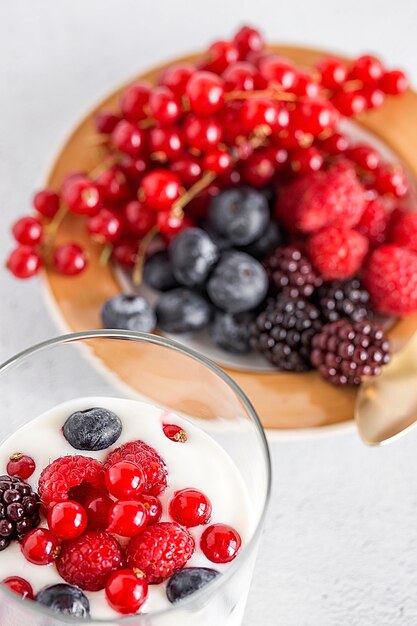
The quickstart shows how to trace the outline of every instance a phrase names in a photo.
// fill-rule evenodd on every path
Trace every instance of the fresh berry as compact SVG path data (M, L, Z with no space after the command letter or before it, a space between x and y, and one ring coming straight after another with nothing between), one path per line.
M71 276L79 275L87 266L87 260L85 252L79 245L72 243L59 246L55 248L53 258L55 267L58 272L64 275Z
M166 251L158 251L148 258L145 264L143 274L144 282L149 286L158 291L168 291L178 286L178 282L174 276L170 259Z
M209 223L213 230L229 239L232 244L240 246L251 244L261 236L267 227L270 217L268 203L264 194L249 188L232 188L222 192L211 201L208 216Z
M27 480L32 475L35 470L36 466L35 461L30 457L19 452L11 455L7 465L6 470L8 475L13 477L17 477L23 480Z
M120 107L123 117L130 121L135 123L147 118L146 106L148 105L151 90L151 86L145 81L141 81L133 84L124 90L120 103Z
M74 412L70 415L65 422L63 429L63 433L65 438L72 447L78 450L83 450L96 451L108 448L115 443L122 433L122 424L120 418L113 412L107 409L100 407L94 407Z
M394 166L382 164L375 171L375 187L380 194L390 194L396 198L400 198L406 195L409 188L409 184L403 168L399 165L394 165Z
M188 228L193 226L193 221L185 215L178 215L166 212L157 214L157 224L160 234L166 241L170 241L180 233Z
M190 77L185 89L185 93L189 100L190 109L194 113L203 117L211 115L217 112L222 107L224 99L224 86L222 78L211 72L203 71L197 71Z
M139 499L139 502L142 503L147 513L147 525L149 526L154 524L160 521L162 514L162 505L160 500L155 496L142 494Z
M87 515L85 510L78 502L72 501L65 501L56 504L48 510L48 524L49 528L55 537L61 540L66 540L73 539L80 536L85 530L87 526Z
M207 292L214 305L230 313L238 313L255 309L264 299L268 290L268 280L266 272L260 263L248 255L242 252L225 252L214 270L207 284Z
M194 185L201 178L203 171L199 160L191 155L185 154L170 165L170 169L181 179L183 186L187 189Z
M328 132L334 129L339 118L339 114L329 101L319 98L314 99L302 99L297 105L291 116L291 121L294 126L299 129L314 136L319 136L324 132Z
M87 522L87 528L90 530L102 531L107 529L109 512L113 504L113 500L108 496L99 492L94 492L83 501L84 508L87 514L88 521Z
M370 84L374 84L382 78L384 71L382 63L376 57L369 55L363 55L355 59L351 68L349 78L359 80L366 86Z
M122 569L112 574L107 582L105 589L106 598L110 606L119 613L124 614L136 614L147 598L148 592L148 583L143 573L135 568L131 570L127 569Z
M147 528L139 535L131 539L126 549L126 566L136 568L144 572L150 584L157 584L164 581L175 572L183 568L194 552L194 540L188 532L176 523L160 522Z
M222 138L222 127L219 121L214 117L199 117L193 114L188 114L185 119L183 127L184 137L189 149L201 151L205 151L218 145Z
M106 469L121 461L129 461L142 468L146 478L146 483L144 491L145 494L158 495L164 491L167 485L167 471L165 462L155 449L140 440L137 440L126 443L112 451L107 457L105 461Z
M320 81L322 86L328 89L337 89L346 81L348 74L348 66L341 60L334 57L325 57L316 64L316 68L320 75Z
M148 517L147 511L143 503L137 500L119 500L113 504L109 512L109 524L107 530L109 532L124 537L132 537L140 533L147 525Z
M125 294L120 294L108 300L104 304L101 311L101 318L105 328L112 328L126 330L132 330L142 332L152 332L156 325L156 319L154 311L146 300L142 296Z
M301 251L293 246L280 246L262 263L266 270L271 287L278 293L284 293L293 297L303 296L307 298L311 296L314 292L322 283L321 279L314 270L308 258L303 255Z
M181 182L178 176L168 170L156 169L144 176L141 183L140 192L139 192L147 206L156 211L166 211L170 210L173 204L179 197L181 188Z
M180 96L184 95L185 88L190 78L196 70L195 66L190 63L182 63L170 66L163 71L159 79L159 84L167 86L172 92Z
M372 304L375 310L382 314L398 316L408 315L417 312L417 254L409 250L390 243L377 248L371 255L364 271L363 281L370 294Z
M40 475L38 488L40 497L43 503L48 506L61 501L71 499L70 494L71 489L86 483L95 488L99 489L104 487L104 470L102 465L98 460L88 457L76 455L61 457L55 460L44 469Z
M249 26L242 26L233 38L233 42L237 48L239 53L239 57L243 59L251 52L256 52L261 51L264 47L264 41L261 33L256 29Z
M192 291L184 287L180 287L163 293L158 300L156 307L156 312L158 324L162 330L171 333L181 333L198 331L208 326L212 316L212 308L204 296L197 292Z
M333 281L329 283L325 283L318 291L318 301L322 315L327 322L332 322L344 318L357 322L364 320L369 320L372 316L369 293L361 284L358 278L354 278L346 281Z
M392 219L392 223L390 227L390 241L401 247L403 247L417 253L417 213L397 210L395 211Z
M41 221L37 218L28 216L27 217L23 217L16 221L12 228L13 236L18 243L22 245L35 246L41 242L43 235L43 229Z
M322 168L324 161L322 153L315 146L311 146L308 148L300 148L292 151L290 157L290 164L292 171L299 176L309 174L318 171Z
M231 527L224 524L213 524L204 530L200 540L200 546L205 556L211 561L215 563L227 563L233 560L237 555L241 546L241 538L238 532Z
M121 120L115 127L111 134L111 140L114 146L123 153L135 158L140 156L145 151L145 139L146 137L144 129L138 128L136 124L127 120Z
M276 55L270 55L260 60L259 65L260 74L268 83L272 82L280 87L285 91L291 91L294 87L296 83L296 70L289 59Z
M163 424L163 431L166 437L172 441L181 443L185 443L187 440L187 434L185 430L181 427L177 425L173 424Z
M199 228L188 228L179 234L172 242L169 249L169 255L171 262L174 276L179 283L188 287L197 286L204 284L211 270L218 259L219 253L217 247L206 232Z
M240 247L241 251L245 252L251 256L259 260L262 260L269 255L279 246L283 243L284 239L283 234L277 222L270 222L263 233L253 242L249 245Z
M320 146L324 152L331 156L338 156L346 153L350 145L349 138L348 140L347 136L336 132L320 141Z
M34 596L33 589L31 585L24 579L17 576L12 576L14 577L9 577L3 580L1 584L5 585L7 588L21 596L24 600L25 599L33 600Z
M138 253L138 246L137 242L131 238L127 237L122 237L113 247L112 259L116 262L124 267L132 268L135 264L137 259Z
M360 168L366 171L374 171L378 166L380 162L380 156L378 152L370 146L362 144L358 144L348 149L345 153L348 158L352 161Z
M364 260L367 254L369 246L368 240L356 230L339 228L340 227L330 226L314 234L310 239L308 243L308 253L313 265L318 272L325 280L344 279L350 278L356 274L362 266Z
M282 294L275 300L271 300L257 317L251 328L251 346L255 351L260 353L278 369L284 371L304 372L310 369L310 349L312 337L321 329L320 312L314 305L301 298L293 298Z
M384 73L379 84L383 92L389 95L397 95L402 93L406 91L408 87L408 80L406 75L400 70L392 70Z
M9 256L6 264L8 269L16 278L23 279L31 278L33 276L40 270L42 262L38 253L30 246L19 246L12 251Z
M110 494L117 499L130 498L134 498L140 495L144 490L146 478L144 473L141 467L135 463L130 461L123 460L109 466L106 473L105 480L106 487Z
M339 91L332 99L332 103L341 114L347 117L351 117L356 116L366 110L367 104L367 100L361 91Z
M44 528L37 528L26 534L21 543L21 551L26 560L35 565L40 566L50 565L56 560L60 552L60 544L57 538L48 530Z
M182 113L180 100L167 86L160 86L152 89L149 99L149 110L151 115L157 122L160 126L169 126L175 124L180 118Z
M382 366L388 363L390 359L390 353L389 342L380 327L365 320L360 322L353 322L343 319L323 326L322 331L313 337L312 344L311 361L314 367L318 369L321 375L335 385L359 385L364 377L377 376L381 373Z
M98 185L85 176L80 175L68 182L63 188L63 200L71 212L80 215L92 215L96 213L100 207L101 199L101 193Z
M0 551L8 547L11 540L16 539L21 540L28 532L37 527L40 521L39 512L40 505L38 495L31 489L30 485L19 478L4 475L0 477Z
M142 154L137 157L132 157L122 154L119 158L119 166L120 168L126 176L131 185L138 186L140 183L144 174L150 169L150 158L148 154Z
M123 232L123 224L119 214L115 211L104 207L99 210L97 214L90 216L87 220L87 229L91 237L99 243L104 244L108 243L113 244L120 238Z
M233 162L232 157L230 153L227 149L217 147L213 148L206 153L203 159L203 167L205 171L213 172L217 175L223 175L228 172L232 168Z
M236 90L243 91L253 91L256 85L258 72L255 66L247 62L242 61L233 64L226 68L223 73L222 76L225 82L225 91L227 92Z
M97 132L101 134L110 134L120 120L121 117L110 111L102 110L95 114L94 122Z
M123 207L123 212L122 212L125 228L130 234L136 237L143 237L154 226L156 221L155 216L155 212L143 203L137 200L132 200Z
M111 204L117 204L126 200L131 194L131 190L127 175L121 166L114 166L101 172L97 177L96 181L100 188L103 200Z
M161 127L155 126L149 130L149 150L152 160L164 163L167 161L172 161L183 155L184 151L184 144L183 133L176 127ZM170 170L164 170L169 173L170 173Z
M80 537L63 543L60 554L56 562L58 573L68 583L87 591L98 591L104 588L110 575L121 567L123 563L123 554L120 546L114 538L105 532L88 531Z
M359 222L355 229L369 240L370 247L374 248L386 242L388 234L388 229L391 219L390 214L382 202L377 198L366 201L365 209Z
M219 575L218 571L210 568L200 567L188 567L190 568L185 568L173 574L168 581L166 588L167 599L173 604L185 598L194 593L212 581Z
M90 614L90 607L89 600L81 590L74 586L63 583L45 587L38 593L35 599L38 603L43 605L49 608L56 613L71 616L77 618L89 618Z
M33 199L33 205L37 212L45 217L50 218L54 217L58 211L60 207L60 197L54 190L46 188L36 193Z
M237 354L244 354L250 351L250 333L249 328L252 318L250 314L244 313L234 315L223 311L217 311L210 329L210 336L214 344L226 351Z
M204 60L204 69L215 73L220 74L231 64L236 63L239 57L239 51L232 41L219 40L212 43L207 50L207 55Z
M207 523L211 517L212 507L211 503L207 496L200 491L192 488L187 488L174 493L174 495L169 504L169 513L172 519L187 528L196 526Z

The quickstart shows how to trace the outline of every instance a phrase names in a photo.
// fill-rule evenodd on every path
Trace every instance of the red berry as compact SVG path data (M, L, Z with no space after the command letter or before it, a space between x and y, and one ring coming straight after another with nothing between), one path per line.
M198 115L205 116L209 116L220 110L223 105L224 97L224 80L212 72L200 71L196 71L190 78L186 86L185 92L188 97L191 111Z
M21 550L26 560L35 565L41 566L52 564L58 556L60 552L60 544L58 540L49 530L42 528L38 528L29 532L23 539L21 543Z
M43 503L48 506L66 500L70 499L70 490L86 483L97 489L104 488L104 470L102 464L96 459L79 455L61 457L55 460L44 469L40 475L38 487L38 492Z
M273 178L275 171L274 165L267 150L257 150L242 163L241 172L243 180L250 185L258 188L266 186Z
M380 162L380 156L378 152L374 149L367 145L363 144L359 144L351 148L346 151L346 156L357 165L362 169L369 171L375 170L378 166Z
M151 116L162 126L168 126L174 124L178 121L182 113L181 108L181 104L177 96L166 86L159 86L152 89L149 100L149 108Z
M120 569L123 563L123 555L120 545L112 536L105 532L88 531L80 537L63 543L60 555L56 562L58 573L69 584L74 585L86 591L98 591L104 588L109 578L113 572Z
M233 64L226 68L222 75L225 82L225 91L227 92L236 90L241 91L252 91L255 89L258 72L253 64L241 61Z
M216 120L220 125L222 136L222 141L229 145L234 145L242 139L245 131L242 127L240 118L243 101L227 101L224 106L221 112L216 116Z
M74 276L82 272L86 268L87 262L86 256L84 251L78 244L70 243L55 248L53 257L56 270L63 275Z
M204 170L213 172L218 175L223 174L230 170L233 164L232 158L230 154L227 150L217 147L213 148L206 153L203 159L203 164Z
M357 230L369 240L371 248L377 247L386 241L390 217L389 213L381 201L376 198L367 202L360 221L356 227Z
M117 124L120 120L120 116L119 116L112 112L108 111L99 111L95 116L94 121L97 132L101 134L110 134L114 129Z
M309 256L315 268L322 277L326 280L348 279L355 275L360 269L367 254L369 247L369 242L365 237L355 230L344 228L329 226L312 235L308 243L307 248Z
M297 75L296 70L290 60L276 55L272 55L260 61L259 66L260 75L265 79L268 84L272 83L276 84L286 91L291 91L297 83Z
M395 197L400 198L407 194L409 187L405 172L400 165L389 165L383 164L375 169L375 187L380 194L390 194Z
M14 592L21 596L24 599L34 600L34 595L32 586L25 580L17 576L12 576L14 577L9 577L3 580L2 583L4 585Z
M139 499L139 500L144 506L147 512L148 518L148 526L155 524L160 521L162 514L162 505L160 500L155 496L142 494Z
M85 510L78 502L67 500L68 501L58 503L48 510L48 526L54 536L61 540L66 540L73 539L80 536L85 531L87 524L87 515Z
M36 246L42 240L43 234L43 227L41 221L37 218L28 216L21 218L17 221L15 223L12 230L14 238L20 244L31 246Z
M8 269L16 278L25 279L32 277L39 271L42 263L40 256L31 246L19 246L12 251L9 256L6 263Z
M122 168L117 166L114 166L106 170L105 170L97 177L96 182L99 185L102 196L105 201L109 203L118 203L127 199L131 193L131 188L126 175Z
M169 513L173 520L186 527L192 527L207 523L211 517L212 507L210 500L202 492L195 489L188 488L175 492L175 493L169 504Z
M68 206L69 210L74 213L80 215L94 215L98 210L101 203L101 193L98 185L85 176L78 175L67 182L62 189L64 203Z
M360 114L366 109L367 103L363 94L358 91L344 91L336 94L332 99L333 105L344 115L348 117L354 116Z
M334 89L339 87L346 81L348 73L348 69L346 64L338 58L330 57L325 57L315 65L321 76L321 81L322 86L328 89Z
M143 203L137 200L132 200L124 206L123 211L124 224L128 232L140 238L144 236L155 224L155 212ZM135 255L137 251L137 246L136 244Z
M145 146L146 134L144 130L140 128L134 123L127 120L121 120L115 127L111 134L111 141L116 148L122 152L132 157L138 157L144 152Z
M138 82L128 87L123 93L121 99L120 106L123 116L128 120L132 122L137 122L147 118L146 105L148 104L151 88L149 84L145 82Z
M367 106L369 109L381 107L385 100L385 96L384 92L380 89L373 87L362 91L363 95L365 98Z
M89 530L94 530L99 531L106 530L108 523L109 512L113 504L113 500L106 495L98 492L95 492L84 501L84 506L88 519L87 526Z
M320 141L320 146L324 152L332 156L336 156L342 154L344 154L349 147L349 141L347 137L339 133L333 133L332 135Z
M140 534L131 539L126 549L126 566L143 571L147 578L149 584L157 584L164 581L175 572L183 568L194 552L194 541L187 531L176 523L162 522L148 527Z
M189 148L201 151L204 151L211 147L216 147L222 138L222 128L218 120L213 117L202 118L192 114L189 114L185 119L183 127L184 135L185 140Z
M110 533L119 535L123 537L132 537L140 533L147 525L148 517L147 510L142 502L135 500L120 501L113 504L109 512L109 525L107 529Z
M135 497L140 495L144 489L146 480L145 475L141 467L129 461L121 461L110 466L107 470L105 478L106 487L112 496L119 499Z
M144 490L145 494L158 495L164 491L167 485L167 471L165 463L161 456L157 453L155 449L141 441L139 440L129 442L110 452L105 461L105 465L107 468L120 461L129 461L138 465L144 471L146 478L146 485Z
M337 110L327 101L316 99L298 103L292 115L292 124L307 133L311 133L314 137L320 135L323 131L327 131L334 128L339 118Z
M137 158L133 158L126 155L122 155L119 162L119 166L130 182L134 183L135 185L139 184L143 176L150 168L150 161L148 157L143 155Z
M187 440L187 435L185 431L182 427L172 424L163 424L163 431L166 437L172 441L176 442L185 443Z
M183 63L181 64L173 65L164 70L160 76L159 83L167 87L175 94L180 97L184 94L186 86L191 76L195 73L196 69L191 63Z
M174 161L170 167L171 171L177 175L181 180L183 186L187 189L194 185L201 178L203 170L198 159L190 155L184 155L184 156Z
M168 170L162 169L157 169L147 174L143 177L139 193L143 198L144 202L151 208L156 211L169 211L175 201L179 198L181 191L181 182L178 176Z
M250 52L256 52L261 51L264 47L264 41L262 35L257 29L247 26L242 26L234 37L233 41L239 53L239 57L244 60Z
M138 252L138 243L134 240L126 237L119 240L115 245L112 253L112 257L116 262L125 267L133 267L135 264Z
M279 108L276 103L267 98L261 97L255 97L245 100L241 108L240 118L243 128L247 133L255 131L258 129L263 130L265 129L269 133L282 127L279 121Z
M284 169L288 161L289 155L288 151L284 148L276 147L278 146L270 145L265 151L268 157L274 165L275 173L276 173Z
M239 57L239 52L236 46L231 41L219 40L214 42L209 46L206 57L204 57L203 62L204 66L203 69L220 75L230 65L236 63Z
M96 215L92 216L87 219L87 230L94 239L100 243L114 243L119 239L123 231L123 226L119 214L112 210L107 208L102 208Z
M393 70L391 71L385 72L380 81L379 85L383 92L389 95L397 95L402 93L406 91L408 87L408 79L404 72L400 70Z
M159 229L160 233L164 236L169 239L175 236L180 232L185 229L190 227L194 224L187 216L181 215L176 215L172 213L164 212L166 213L159 213L157 217L157 222Z
M417 253L417 213L400 210L395 210L392 219L390 233L390 241L401 247L407 248Z
M299 175L307 174L321 169L323 164L323 157L321 152L313 146L309 147L310 148L294 150L290 156L290 164L293 171Z
M382 63L375 57L370 55L364 55L359 57L354 61L350 71L349 78L359 80L366 86L370 84L372 85L380 80L383 74L384 70Z
M319 85L311 74L307 72L301 71L297 71L295 83L292 88L292 92L296 95L301 97L305 97L313 99L317 98L319 94Z
M35 461L30 457L21 453L16 453L11 455L7 465L6 471L9 476L15 476L23 480L27 480L32 475L35 470L36 466Z
M227 563L231 561L236 557L241 546L241 538L238 532L231 527L224 524L214 524L205 529L201 537L200 544L201 549L206 557L211 561L215 563Z
M108 580L105 589L106 598L110 606L116 611L122 614L136 614L147 598L148 592L148 584L143 573L138 570L123 569L113 573Z
M163 162L169 160L175 160L184 153L184 143L182 134L177 127L153 127L149 133L149 149L152 159Z
M51 218L56 214L59 209L60 205L60 197L54 190L50 189L43 189L35 194L33 201L33 205L36 210L42 215L46 217Z

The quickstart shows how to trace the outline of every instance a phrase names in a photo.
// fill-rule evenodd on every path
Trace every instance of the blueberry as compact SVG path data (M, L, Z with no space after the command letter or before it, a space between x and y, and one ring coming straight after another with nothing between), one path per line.
M219 193L210 203L208 214L208 221L213 230L227 238L236 246L243 246L254 242L265 230L270 220L270 212L267 199L262 193L253 189L243 187L241 188L232 188Z
M275 250L278 246L282 244L284 240L283 235L280 228L276 222L270 222L265 231L261 234L259 238L247 246L241 247L241 250L257 259L262 260Z
M174 603L188 596L197 591L213 580L219 575L218 571L210 568L200 567L190 567L178 571L171 576L167 584L166 591L169 602Z
M64 583L45 587L38 593L35 599L39 603L50 608L55 612L74 617L81 618L88 618L90 615L90 606L89 601L82 591L77 587Z
M108 300L101 309L101 316L103 324L106 328L128 330L144 332L152 332L156 325L156 319L154 311L149 304L143 297L135 295L120 294Z
M205 222L203 225L204 228L209 235L212 240L218 248L219 252L223 252L227 250L230 250L233 246L232 242L223 235L215 231L209 223Z
M120 418L113 412L104 408L98 407L94 407L71 414L66 421L63 428L63 434L72 447L78 450L84 450L95 451L107 449L117 441L121 434L122 430L122 424Z
M218 248L205 231L199 228L188 228L177 235L171 244L169 249L169 253L175 278L183 285L189 287L201 285L205 282L212 268L217 261L219 256Z
M234 315L219 310L215 315L214 320L210 329L210 335L214 343L226 351L234 353L243 354L250 351L250 346L249 342L250 336L250 325L253 319L251 315L246 313Z
M179 288L162 294L157 304L156 311L159 326L166 332L179 333L201 330L209 324L211 318L212 310L210 305L202 295L185 288Z
M238 313L255 309L266 296L268 289L268 278L265 270L259 262L246 253L233 251L225 253L213 272L207 284L208 295L215 306L230 313Z
M143 275L144 281L151 287L159 291L168 291L178 286L178 283L173 274L172 267L169 257L166 251L160 251L153 254L145 263Z

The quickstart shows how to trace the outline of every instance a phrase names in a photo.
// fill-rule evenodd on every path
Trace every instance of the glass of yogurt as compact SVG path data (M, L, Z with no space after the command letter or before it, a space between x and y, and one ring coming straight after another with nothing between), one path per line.
M233 380L210 360L168 339L127 331L93 331L57 337L22 352L0 366L0 392L3 404L0 428L0 609L1 626L53 626L85 622L93 626L240 626L242 620L270 490L271 474L269 454L264 432L252 405ZM111 364L117 362L118 377L112 371Z

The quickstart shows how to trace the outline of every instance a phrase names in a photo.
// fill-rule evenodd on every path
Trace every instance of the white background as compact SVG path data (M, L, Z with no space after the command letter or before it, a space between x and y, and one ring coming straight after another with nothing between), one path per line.
M87 109L113 87L141 70L175 55L198 49L219 36L227 36L238 24L249 21L261 27L270 41L298 43L354 54L364 51L377 51L389 64L406 67L417 85L417 0L353 0L279 1L183 0L0 0L0 253L3 258L12 243L8 230L10 222L29 209L29 200L61 140ZM353 432L316 438L280 440L271 444L274 466L274 494L245 619L245 626L414 626L417 622L417 432L384 449L366 449ZM22 284L11 279L0 267L0 361L31 344L58 333L46 310L38 281Z

